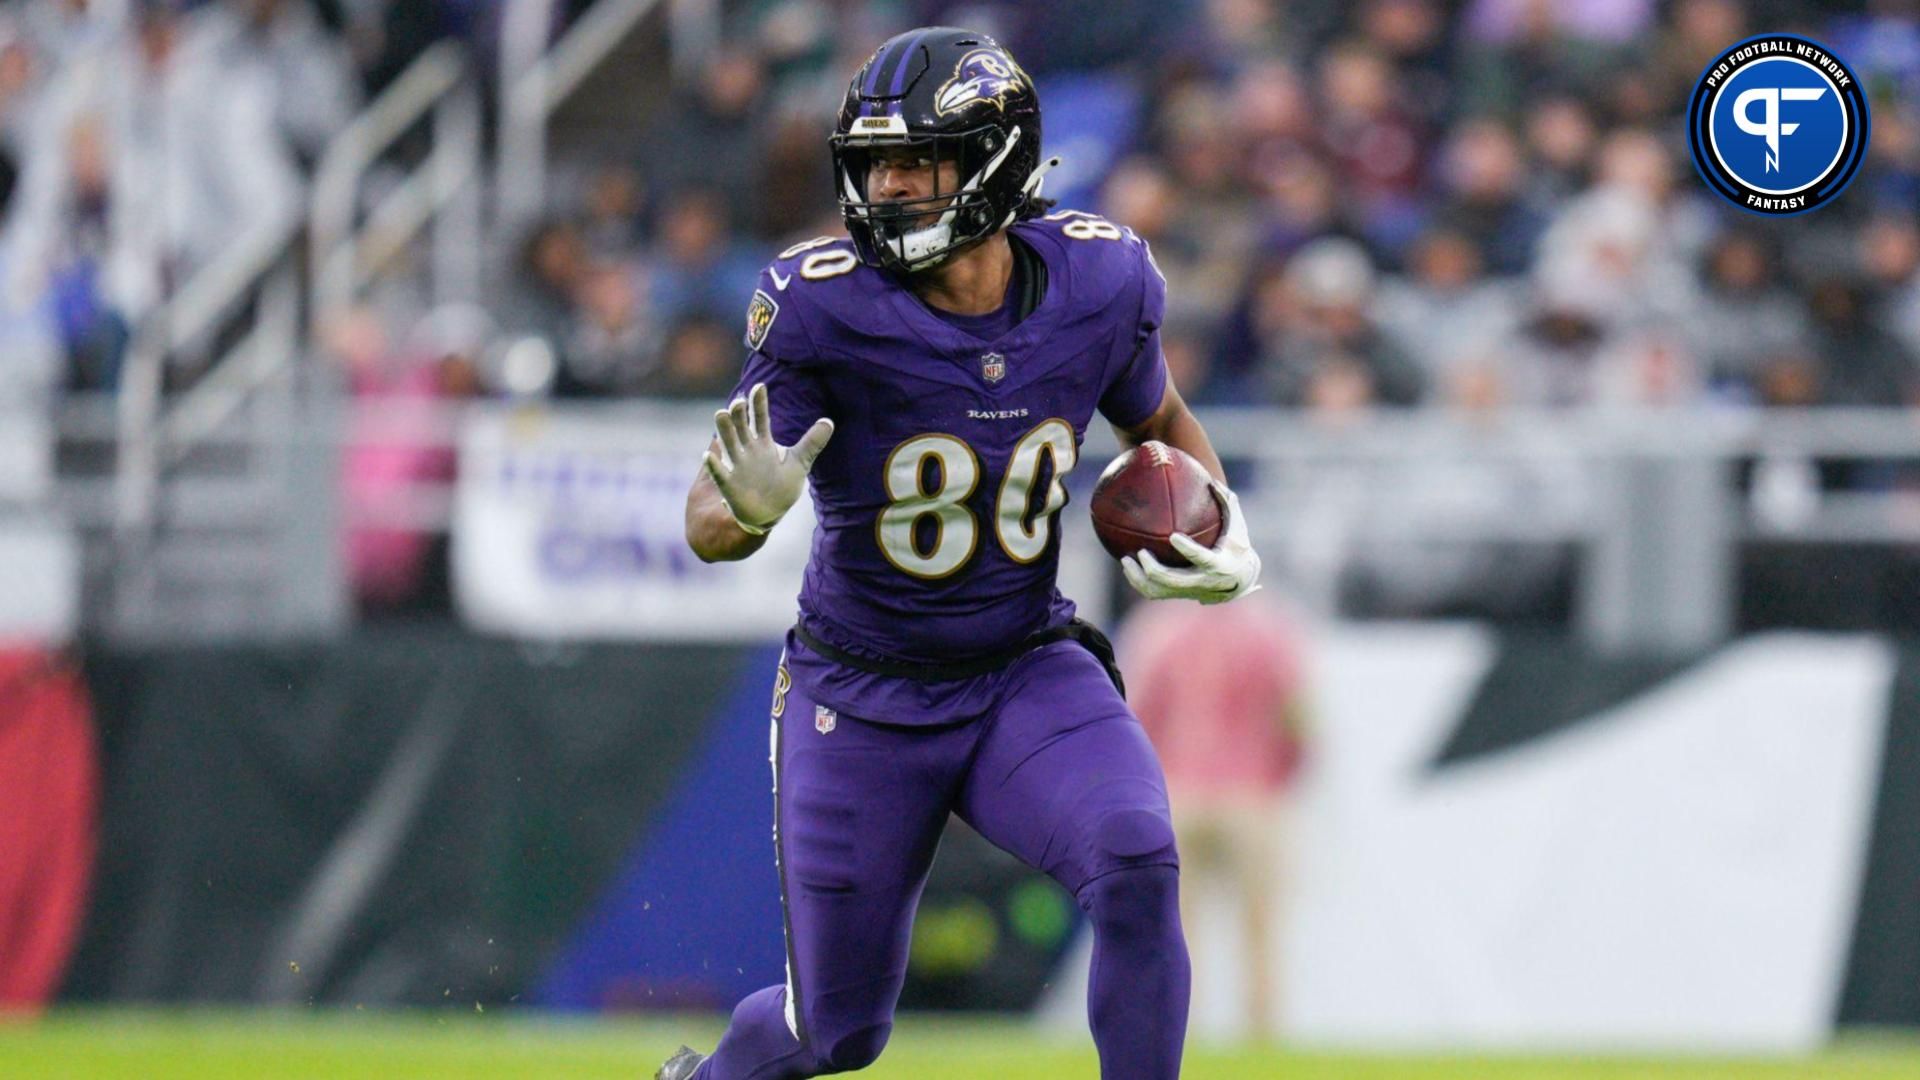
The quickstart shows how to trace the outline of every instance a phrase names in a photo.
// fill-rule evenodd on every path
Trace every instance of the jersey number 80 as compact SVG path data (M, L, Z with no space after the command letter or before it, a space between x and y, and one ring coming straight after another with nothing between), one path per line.
M968 562L979 545L979 522L965 503L979 486L982 470L977 453L963 440L948 434L924 434L904 441L890 453L885 468L885 487L891 502L879 516L875 530L881 551L893 566L914 577L930 580L951 576ZM1052 417L1022 437L1012 454L995 502L994 533L1004 552L1015 561L1024 564L1040 559L1050 541L1052 517L1064 506L1067 496L1061 477L1076 465L1077 453L1073 429L1065 420ZM1044 454L1053 461L1052 475L1043 504L1030 514L1030 497ZM922 519L931 516L935 524L932 544L924 552L914 539ZM929 461L938 465L938 483L929 490L926 480Z

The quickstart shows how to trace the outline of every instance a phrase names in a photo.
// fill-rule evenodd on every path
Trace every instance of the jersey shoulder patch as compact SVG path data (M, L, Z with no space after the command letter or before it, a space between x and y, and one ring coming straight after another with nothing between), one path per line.
M807 325L818 322L818 315L807 309L827 299L805 285L834 279L858 269L861 260L852 251L852 241L832 236L816 236L779 253L762 271L751 300L747 300L747 348L790 363L800 363L813 352Z
M779 305L763 288L756 288L749 303L746 318L745 344L751 350L760 351L766 342L779 313Z
M819 236L782 251L760 274L760 281L747 308L747 346L787 363L804 363L848 353L852 342L862 342L882 333L892 310L877 301L899 285L865 263L846 236Z

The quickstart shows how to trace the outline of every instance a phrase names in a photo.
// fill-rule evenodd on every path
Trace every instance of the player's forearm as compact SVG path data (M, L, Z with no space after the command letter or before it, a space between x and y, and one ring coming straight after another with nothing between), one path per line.
M1204 429L1170 383L1158 409L1147 421L1132 429L1115 428L1122 445L1131 447L1155 440L1186 452L1199 461L1212 477L1224 484L1226 479L1223 467Z
M1161 441L1170 446L1184 451L1199 461L1212 477L1224 484L1226 480L1224 469L1203 427L1190 411L1182 408L1167 426L1167 430L1159 437Z
M703 562L737 561L746 558L763 547L768 537L749 533L741 528L717 491L703 474L688 495L685 523L686 540L693 551Z

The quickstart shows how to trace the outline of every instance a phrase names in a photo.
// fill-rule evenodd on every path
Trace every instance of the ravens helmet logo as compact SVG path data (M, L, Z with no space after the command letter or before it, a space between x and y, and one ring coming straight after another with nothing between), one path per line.
M1022 88L1026 81L1025 74L1007 53L996 47L982 47L966 53L957 64L953 76L939 88L934 99L937 114L947 115L979 102L991 103L996 109L1001 108L1006 97Z

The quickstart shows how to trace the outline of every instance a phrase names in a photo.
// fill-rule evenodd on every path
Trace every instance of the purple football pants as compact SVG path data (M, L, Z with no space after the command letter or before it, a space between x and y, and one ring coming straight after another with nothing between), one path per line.
M1189 1002L1189 962L1179 922L1177 861L1163 776L1152 746L1096 659L1073 641L1045 646L1016 661L995 708L981 721L942 727L891 727L842 714L824 715L797 681L775 705L776 844L787 922L789 984L761 989L739 1003L715 1052L695 1073L696 1080L786 1080L862 1069L875 1060L886 1043L906 970L912 919L949 813L956 813L987 839L1062 883L1086 912L1095 934L1088 1012L1104 1080L1173 1080L1178 1077Z

